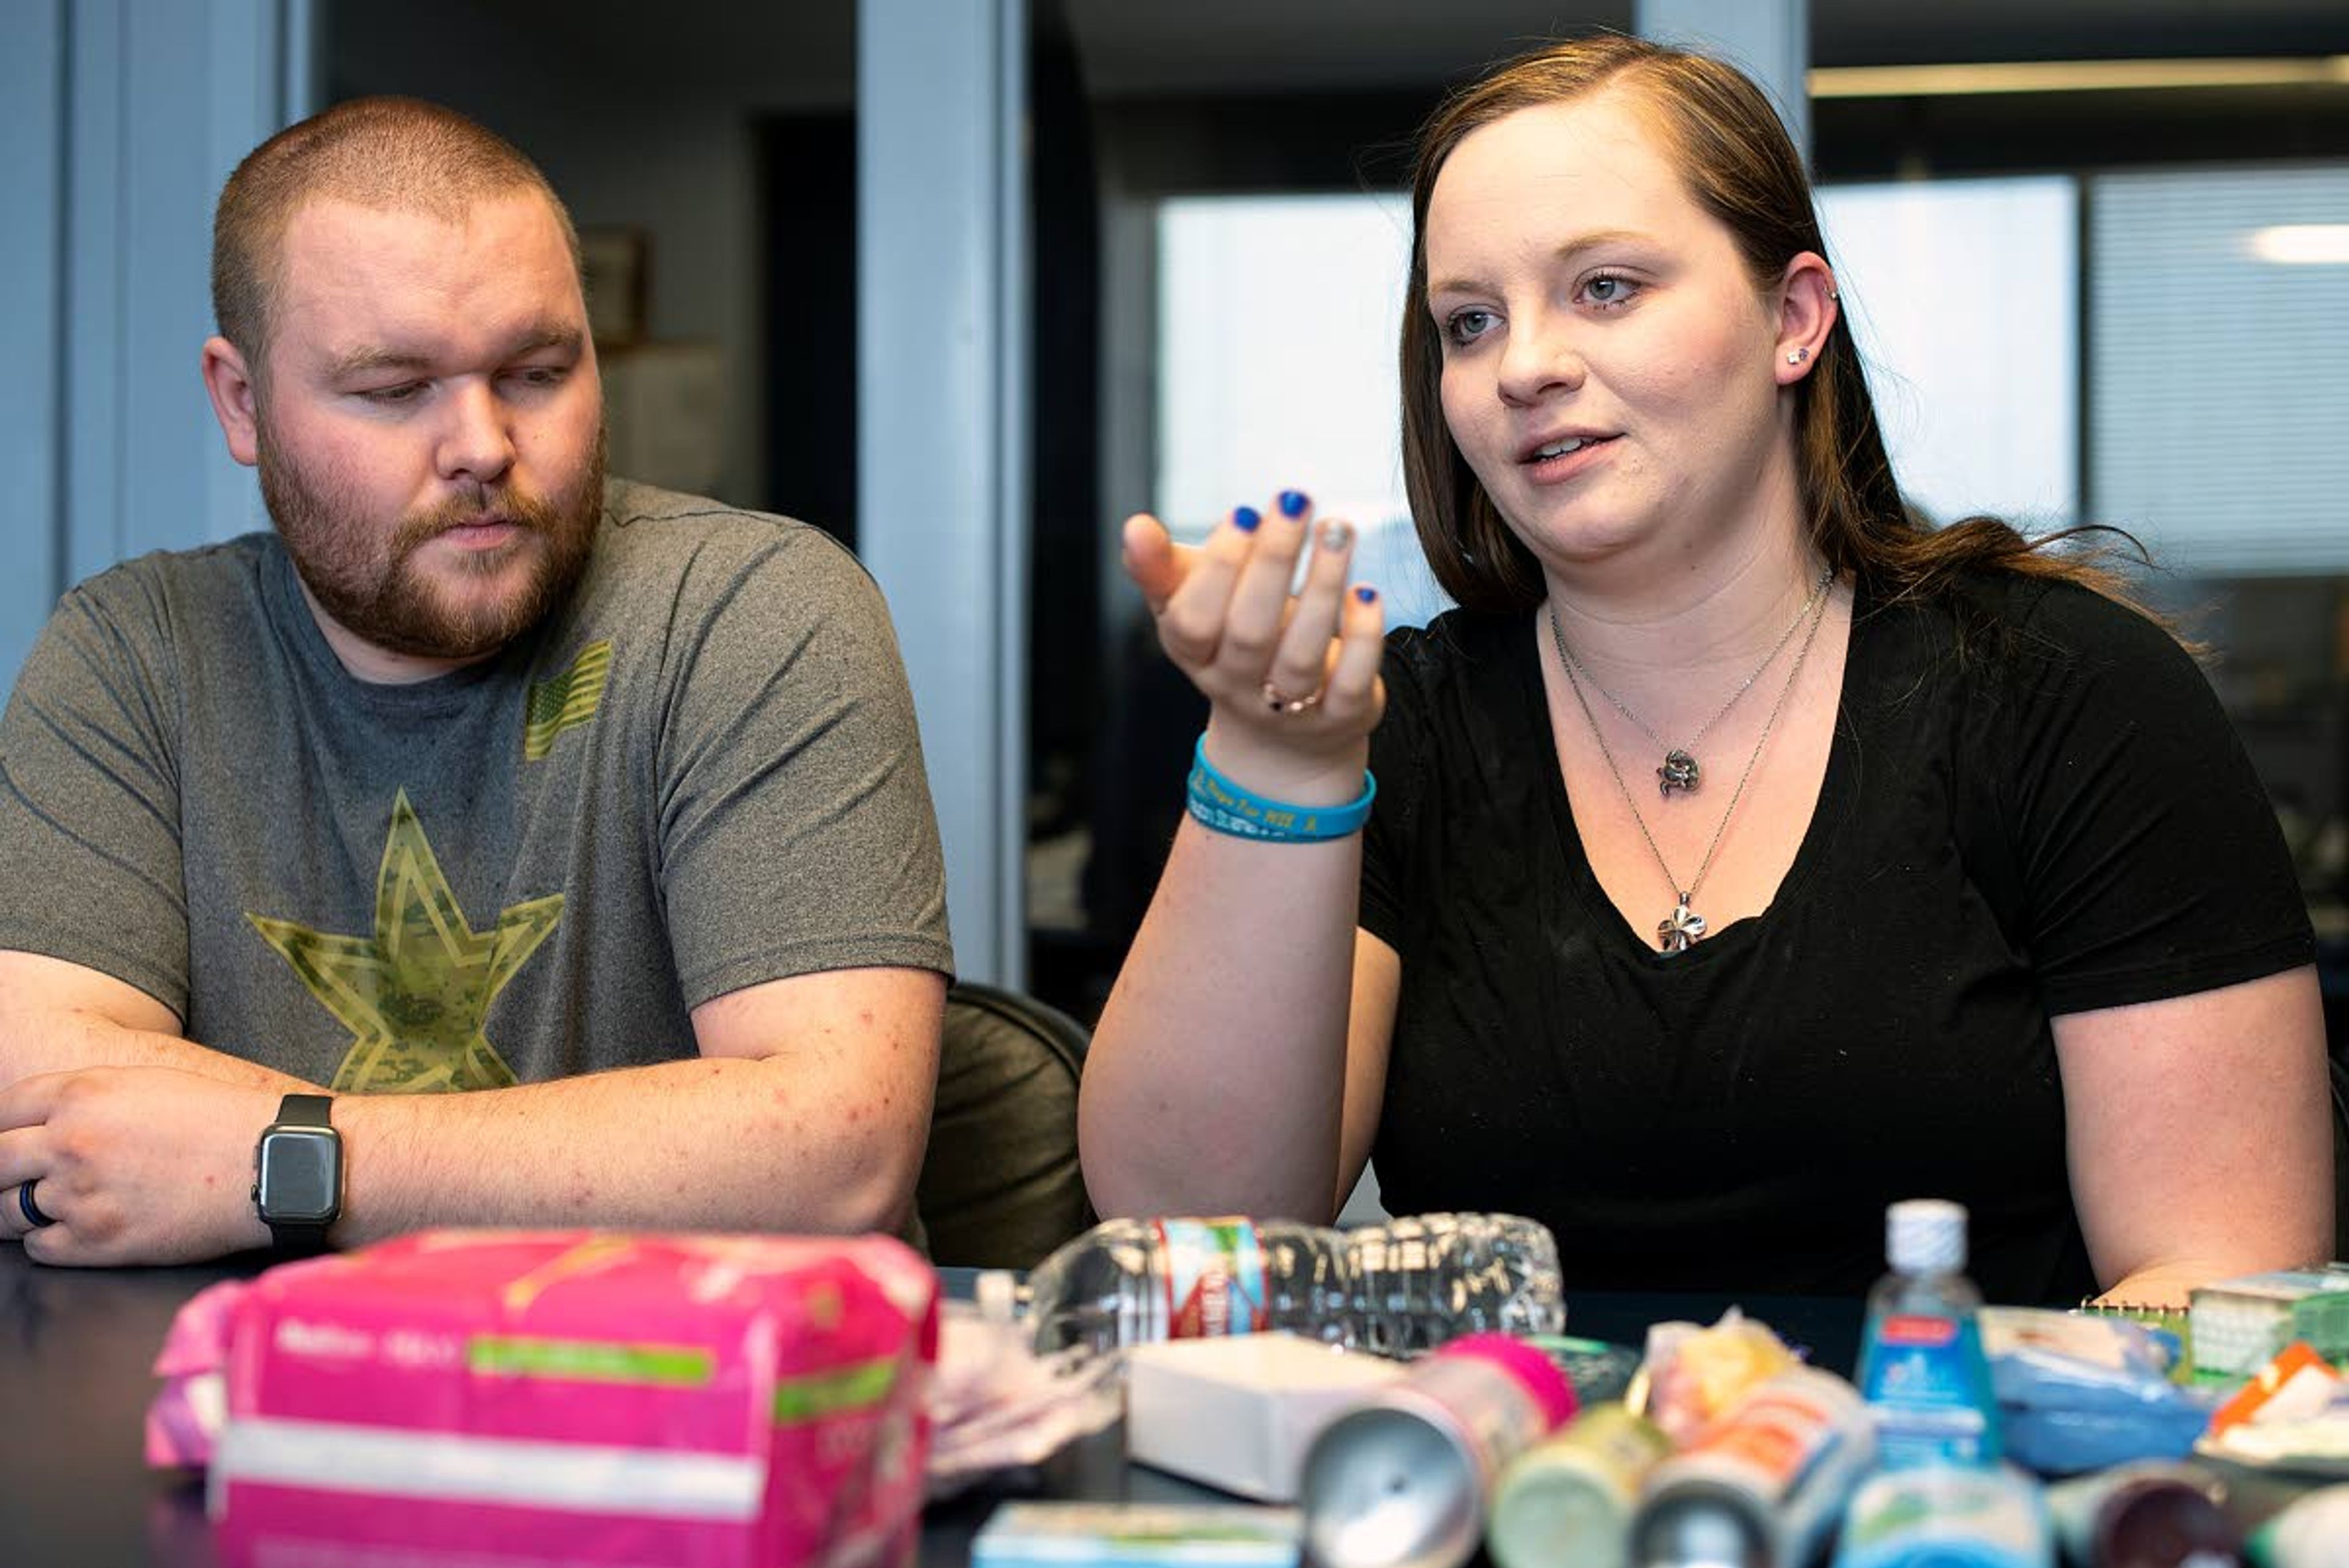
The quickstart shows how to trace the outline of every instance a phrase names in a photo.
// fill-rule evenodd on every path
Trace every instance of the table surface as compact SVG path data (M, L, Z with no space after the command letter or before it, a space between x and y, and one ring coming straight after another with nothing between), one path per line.
M147 1470L142 1459L143 1414L157 1386L150 1369L173 1315L183 1302L212 1282L250 1275L269 1260L254 1256L203 1267L89 1271L32 1264L15 1244L0 1243L0 1563L57 1568L209 1568L215 1561L200 1482ZM1022 1495L1164 1501L1222 1496L1124 1461L1115 1430L1066 1451L1022 1483ZM1568 1295L1568 1330L1578 1335L1638 1345L1650 1323L1677 1318L1710 1323L1729 1303L1725 1295ZM1746 1298L1744 1307L1829 1368L1848 1374L1856 1357L1860 1303L1836 1299ZM970 1537L1004 1493L984 1490L932 1508L924 1522L921 1568L958 1568L968 1562ZM971 1272L947 1270L948 1293L968 1295Z

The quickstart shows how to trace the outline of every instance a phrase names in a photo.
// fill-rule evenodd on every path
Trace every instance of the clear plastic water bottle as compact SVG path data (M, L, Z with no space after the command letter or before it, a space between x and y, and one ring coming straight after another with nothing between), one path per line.
M1516 1216L1437 1213L1350 1231L1240 1218L1110 1220L1063 1245L1031 1272L1026 1311L1040 1353L1081 1345L1096 1351L1159 1339L1282 1331L1392 1355L1411 1355L1469 1333L1556 1334L1564 1326L1562 1287L1554 1237L1544 1225Z
M1931 1464L1995 1466L2002 1454L1999 1413L1978 1326L1982 1295L1965 1273L1968 1214L1962 1206L1942 1200L1921 1199L1893 1203L1887 1211L1887 1251L1891 1271L1870 1293L1862 1340L1858 1384L1876 1416L1882 1464L1889 1469Z

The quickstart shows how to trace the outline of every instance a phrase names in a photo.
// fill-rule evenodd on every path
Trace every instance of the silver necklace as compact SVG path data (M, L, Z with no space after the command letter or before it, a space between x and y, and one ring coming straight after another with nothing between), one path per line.
M1824 594L1815 591L1805 610L1810 624L1786 681L1776 700L1709 842L1694 878L1682 888L1652 835L1606 741L1582 688L1583 675L1568 651L1552 603L1548 617L1554 641L1565 665L1570 687L1623 798L1656 862L1677 894L1675 909L1656 927L1661 950L1668 954L1684 951L1706 934L1706 922L1692 908L1731 818L1806 660L1825 616Z
M1572 674L1589 685L1614 709L1666 752L1662 764L1656 768L1661 795L1668 800L1675 789L1692 794L1701 783L1702 770L1693 749L1775 661L1795 632L1804 623L1833 578L1833 567L1826 568L1811 593L1767 654L1723 704L1684 742L1677 746L1664 739L1622 701L1603 686L1572 652L1557 627L1554 604L1551 612L1552 629L1561 656Z

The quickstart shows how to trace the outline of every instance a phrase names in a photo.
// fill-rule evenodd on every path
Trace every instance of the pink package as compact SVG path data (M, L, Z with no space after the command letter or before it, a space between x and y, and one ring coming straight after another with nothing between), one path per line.
M211 1457L210 1501L221 1561L230 1568L386 1564L516 1568L563 1563L759 1568L907 1564L915 1554L927 1437L924 1386L937 1349L936 1280L927 1264L895 1240L442 1231L268 1272L242 1290L217 1334L221 1302L192 1301L158 1365L173 1376L149 1426L150 1459L188 1458L202 1446L177 1429L207 1341L225 1347L224 1421Z

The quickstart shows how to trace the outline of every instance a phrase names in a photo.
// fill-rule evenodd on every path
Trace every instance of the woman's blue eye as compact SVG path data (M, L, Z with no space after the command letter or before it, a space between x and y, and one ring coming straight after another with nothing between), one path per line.
M1490 329L1494 313L1479 308L1469 308L1454 313L1445 323L1446 334L1455 345L1465 345Z
M1584 286L1585 292L1594 305L1603 307L1616 307L1627 303L1636 286L1631 280L1619 275L1602 274L1588 279Z

